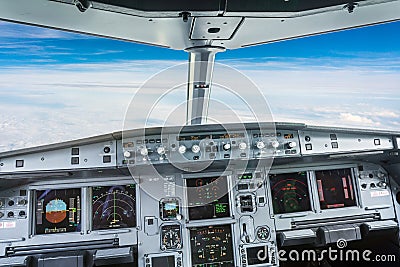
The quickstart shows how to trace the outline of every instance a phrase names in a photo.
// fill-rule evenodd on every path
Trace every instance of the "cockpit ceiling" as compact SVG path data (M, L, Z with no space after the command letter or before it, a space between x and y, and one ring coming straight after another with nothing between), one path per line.
M352 28L400 20L400 0L363 0L359 1L327 0L322 1L312 0L277 0L263 1L223 0L193 1L182 0L166 1L149 1L97 0L93 1L83 0L14 0L0 2L0 20L22 23L105 37L166 47L179 50L206 45L234 49L254 45L279 41ZM88 7L78 10L75 4L80 1Z
M189 12L204 11L216 11L239 12L298 12L329 7L348 4L348 0L294 0L254 0L250 1L246 0L218 0L198 1L176 0L164 1L166 0L155 0L151 1L135 0L130 1L124 0L92 0L94 7L99 7L99 4L107 5L110 12L116 7L149 12L181 12L185 11ZM75 0L53 0L60 2L72 3ZM359 2L365 2L365 0L360 0Z

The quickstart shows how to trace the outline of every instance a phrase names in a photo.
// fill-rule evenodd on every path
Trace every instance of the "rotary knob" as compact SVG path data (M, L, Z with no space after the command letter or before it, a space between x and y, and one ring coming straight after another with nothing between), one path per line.
M148 154L148 149L145 147L144 147L140 149L140 154L143 156L147 156Z
M130 158L132 156L130 151L125 151L124 154L125 159L126 158Z
M297 143L293 141L287 143L288 148L293 149L291 148L295 148L297 145Z
M166 152L165 147L163 146L161 146L157 148L157 153L160 155L164 155Z
M178 149L178 150L180 154L184 154L185 153L187 149L186 146L182 145L180 145Z
M247 144L245 142L241 142L240 144L239 142L239 149L241 150L245 150L247 148Z
M259 149L264 149L265 147L265 143L263 141L259 141L256 143L256 147Z
M280 143L276 140L275 140L271 142L271 146L276 149L277 148L279 147Z
M4 215L4 213L0 212L0 217L1 219Z
M227 143L223 145L223 149L226 151L230 150L231 148L231 144L229 143Z
M198 145L193 145L192 148L192 152L196 154L200 152L200 146Z

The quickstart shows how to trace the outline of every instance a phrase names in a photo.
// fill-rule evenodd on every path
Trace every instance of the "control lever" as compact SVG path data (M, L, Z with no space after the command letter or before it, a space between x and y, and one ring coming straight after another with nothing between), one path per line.
M256 237L255 236L254 219L250 216L242 216L239 220L239 222L241 233L240 237L243 243L250 243L254 241Z
M242 240L244 239L246 243L250 243L250 238L248 234L247 233L247 227L245 223L243 223L242 228Z

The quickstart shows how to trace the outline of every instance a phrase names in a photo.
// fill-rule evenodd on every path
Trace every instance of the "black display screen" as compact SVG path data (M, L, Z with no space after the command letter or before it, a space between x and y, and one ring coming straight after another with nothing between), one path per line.
M353 181L352 176L352 172L350 168L345 169L325 170L315 172L317 184L320 205L321 209L329 209L356 206L356 200Z
M280 214L296 212L311 211L311 203L309 194L309 190L306 172L294 172L296 173L291 173L275 174L269 175L270 182L271 186L271 192L273 205L273 209L275 214Z
M92 187L92 229L95 230L119 228L123 228L136 227L136 187L133 183L132 185L108 186L104 186Z
M212 177L192 179L187 179L186 185L187 184L189 212L189 220L197 220L230 217L230 212L227 179L226 175L221 177Z
M176 199L165 199L160 202L160 214L162 219L165 220L175 220L177 216L179 213L179 201Z
M175 267L175 257L173 256L166 256L162 257L153 257L151 260L152 266L157 267Z
M191 249L192 267L216 266L221 267L233 267L235 266L234 262L231 227L230 225L221 225L217 226L210 226L194 228L190 228L190 239Z
M60 189L38 190L36 192L36 201L35 208L36 206L35 234L50 234L54 233L77 232L81 231L81 191L80 187L75 189Z
M264 245L266 246L262 246L252 247L246 248L247 260L248 265L252 265L265 264L269 263L268 248L268 246Z

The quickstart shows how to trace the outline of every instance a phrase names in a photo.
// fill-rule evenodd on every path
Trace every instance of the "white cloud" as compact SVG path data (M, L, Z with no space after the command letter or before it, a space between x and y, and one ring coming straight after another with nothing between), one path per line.
M74 139L121 130L125 113L133 95L144 82L164 68L169 67L182 62L157 60L152 61L139 60L119 62L86 64L49 64L14 67L0 67L0 151ZM315 125L389 129L399 131L400 119L400 72L392 71L375 72L374 68L355 71L351 68L331 69L320 70L316 67L310 70L292 63L282 63L279 70L261 65L250 69L243 68L243 72L256 83L269 102L276 121L298 122ZM177 82L185 82L187 77L186 65L184 65L171 75L159 74L154 82L147 85L146 90L142 91L143 99L129 110L130 127L142 127L144 116L140 113L154 103L149 100L159 96ZM160 124L186 96L183 90L170 95L154 110L151 120L154 125ZM249 94L249 87L237 77L226 77L220 68L216 68L216 77L229 79L227 83L249 99L252 108L257 111L264 108L258 98ZM246 121L251 121L253 117L240 101L214 87L212 95L214 99L228 104ZM226 107L215 107L210 110L212 119L216 121L227 122L236 120ZM171 123L180 123L184 115L184 109L179 109L169 117ZM251 62L242 62L243 66L251 65Z
M379 125L379 123L377 123L370 119L366 117L361 116L352 114L350 113L340 113L340 119L341 119L347 122L354 123L358 125L360 124L375 125Z

